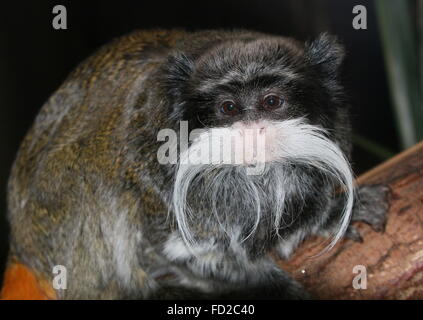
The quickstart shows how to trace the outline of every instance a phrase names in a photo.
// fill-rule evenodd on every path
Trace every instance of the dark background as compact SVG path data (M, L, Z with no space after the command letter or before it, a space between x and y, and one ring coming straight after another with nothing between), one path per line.
M111 39L137 28L170 28L179 27L189 29L240 27L293 37L303 40L311 39L321 32L328 31L339 36L346 47L348 55L344 65L344 76L353 107L354 132L391 150L395 153L399 151L399 140L395 129L373 1L367 0L254 0L198 1L191 3L180 1L165 2L161 1L118 1L114 2L96 1L32 1L16 3L2 1L0 5L0 276L7 251L6 184L10 169L21 140L31 124L38 110L74 67L97 48ZM385 160L356 143L353 158L353 166L358 174ZM52 26L52 8L58 4L66 5L68 15L68 30L54 30ZM365 5L368 13L368 30L356 30L352 28L352 8L358 4Z

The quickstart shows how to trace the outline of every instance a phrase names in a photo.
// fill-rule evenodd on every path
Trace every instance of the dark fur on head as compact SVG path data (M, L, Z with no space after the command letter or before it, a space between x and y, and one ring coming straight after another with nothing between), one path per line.
M240 116L241 119L269 118L279 120L306 115L311 123L320 125L330 130L335 140L340 144L346 154L350 153L348 110L343 91L338 79L339 69L344 57L344 50L335 37L327 34L322 34L315 40L304 44L292 39L261 34L244 32L225 33L225 37L218 33L218 39L213 39L213 31L204 43L197 42L186 52L178 50L170 56L164 68L165 84L169 94L173 117L178 120L189 120L192 129L206 125L220 126L229 123L218 111L219 102L229 97L239 100L242 105L253 108ZM275 88L283 94L287 101L287 108L278 114L262 113L254 107L257 103L258 95L271 88ZM228 80L220 84L223 79ZM231 118L229 122L236 120Z

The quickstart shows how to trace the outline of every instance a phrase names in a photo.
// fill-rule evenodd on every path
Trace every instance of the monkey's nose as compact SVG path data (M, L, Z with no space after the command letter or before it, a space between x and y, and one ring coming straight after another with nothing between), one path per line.
M263 135L267 133L267 129L265 124L262 122L238 122L233 125L233 129L234 128L238 130L240 135L243 136L245 135L245 130L249 131L253 130L254 131L260 135Z
M244 136L246 132L244 131L248 130L251 130L257 132L258 132L259 135L263 135L266 134L266 129L267 128L263 127L247 126L243 128L240 128L239 130L239 134L242 136Z
M257 131L259 135L267 133L266 132L266 126L262 123L258 122L254 122L244 126L248 129L251 129Z

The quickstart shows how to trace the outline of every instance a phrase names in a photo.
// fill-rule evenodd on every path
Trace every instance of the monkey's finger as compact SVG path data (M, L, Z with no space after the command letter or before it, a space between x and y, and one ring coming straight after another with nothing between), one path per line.
M362 243L363 241L363 240L359 232L355 227L350 225L347 230L344 237L348 239L353 240L353 241Z

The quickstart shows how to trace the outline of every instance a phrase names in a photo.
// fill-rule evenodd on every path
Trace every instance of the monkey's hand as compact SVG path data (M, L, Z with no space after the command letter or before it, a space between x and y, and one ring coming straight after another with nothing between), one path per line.
M283 284L288 286L284 289L282 284L280 286L273 284L272 286L268 285L248 287L241 288L218 296L217 295L216 299L221 300L311 300L314 298L306 290L296 283L295 284L293 278L290 283L284 282Z
M217 299L222 300L299 300L307 300L312 299L312 297L303 286L283 270L275 266L262 275L260 281L254 281L250 283L246 283L240 286L235 286L224 293L217 296Z
M355 222L360 221L368 224L376 231L383 232L385 228L389 206L388 196L390 191L388 187L383 185L370 185L366 186L357 187L356 194L356 198L352 214L351 222ZM345 237L355 241L362 242L361 236L357 229L354 226L350 225L347 230Z
M261 265L260 274L255 273L249 275L244 280L232 282L234 281L213 278L205 279L196 278L204 284L207 284L208 290L204 291L201 287L186 287L180 283L181 279L176 278L166 281L148 298L155 300L258 300L306 300L312 298L302 285L293 278L285 271L281 269L275 264L273 260L267 260L269 263ZM182 282L189 283L189 278Z

